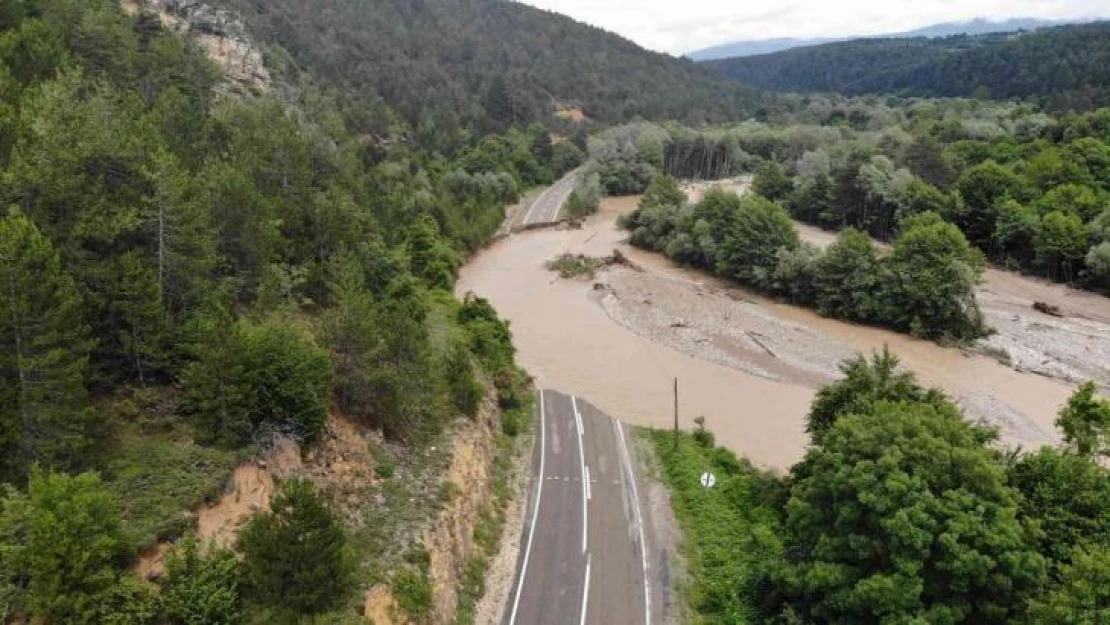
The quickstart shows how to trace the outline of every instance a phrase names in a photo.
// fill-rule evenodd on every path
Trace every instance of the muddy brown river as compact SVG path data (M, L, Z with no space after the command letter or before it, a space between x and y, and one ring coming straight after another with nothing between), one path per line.
M925 384L939 386L959 401L970 417L998 425L1005 443L1029 448L1058 441L1053 424L1057 411L1073 390L1071 381L1016 370L987 356L944 347L880 329L859 326L824 318L809 310L784 305L722 283L701 273L676 267L662 256L633 249L624 243L628 234L615 227L616 216L634 209L638 198L609 198L581 230L539 230L515 234L477 255L461 271L458 294L471 292L489 299L511 324L519 361L536 379L537 385L583 396L605 411L635 425L668 427L673 419L672 381L678 377L680 425L691 428L694 416L703 415L718 441L762 466L784 469L800 459L805 449L804 416L817 388L836 377L836 362L856 352L868 353L888 345ZM644 270L636 271L621 267L605 270L592 280L560 280L544 263L565 252L595 256L607 256L617 248ZM1110 308L1097 299L1087 322L1101 324L1102 314L1110 321ZM1017 281L1015 289L1056 288L1006 274L1003 283ZM1110 340L1110 326L1095 326L1098 340ZM996 297L1017 307L1025 305L1006 292Z

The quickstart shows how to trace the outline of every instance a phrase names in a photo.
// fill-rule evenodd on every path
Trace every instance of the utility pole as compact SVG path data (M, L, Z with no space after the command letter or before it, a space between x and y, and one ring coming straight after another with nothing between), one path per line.
M679 445L679 424L678 401L678 380L677 376L674 380L674 446L677 451Z

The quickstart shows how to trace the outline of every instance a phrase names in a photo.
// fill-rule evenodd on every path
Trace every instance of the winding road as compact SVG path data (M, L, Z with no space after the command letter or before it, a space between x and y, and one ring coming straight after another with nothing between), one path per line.
M574 189L577 178L577 169L570 172L552 186L547 189L534 201L525 214L522 222L523 226L554 222L558 220L560 212Z
M650 545L645 544L645 528L630 437L623 424L576 397L545 389L539 392L539 419L531 489L516 580L502 622L511 625L650 625L661 589L653 582Z

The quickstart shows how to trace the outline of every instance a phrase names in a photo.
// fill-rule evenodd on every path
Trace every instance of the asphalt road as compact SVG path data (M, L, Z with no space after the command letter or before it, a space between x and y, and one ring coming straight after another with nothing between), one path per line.
M533 484L523 531L522 550L517 567L517 576L503 620L507 625L650 625L653 590L645 547L644 526L629 437L622 424L578 398L551 391L539 391L539 424L533 470Z
M546 190L534 201L525 214L521 225L526 226L557 221L563 206L574 189L577 171L572 171Z

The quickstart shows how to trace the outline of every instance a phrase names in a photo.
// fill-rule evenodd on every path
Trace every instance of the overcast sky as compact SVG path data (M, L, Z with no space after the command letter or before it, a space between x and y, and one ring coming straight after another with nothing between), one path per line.
M1014 17L1064 18L1087 17L1110 17L1110 0L731 0L520 0L527 4L559 12L580 20L618 33L650 49L679 54L730 41L784 37L827 37L890 33L938 23L987 17L995 20Z

